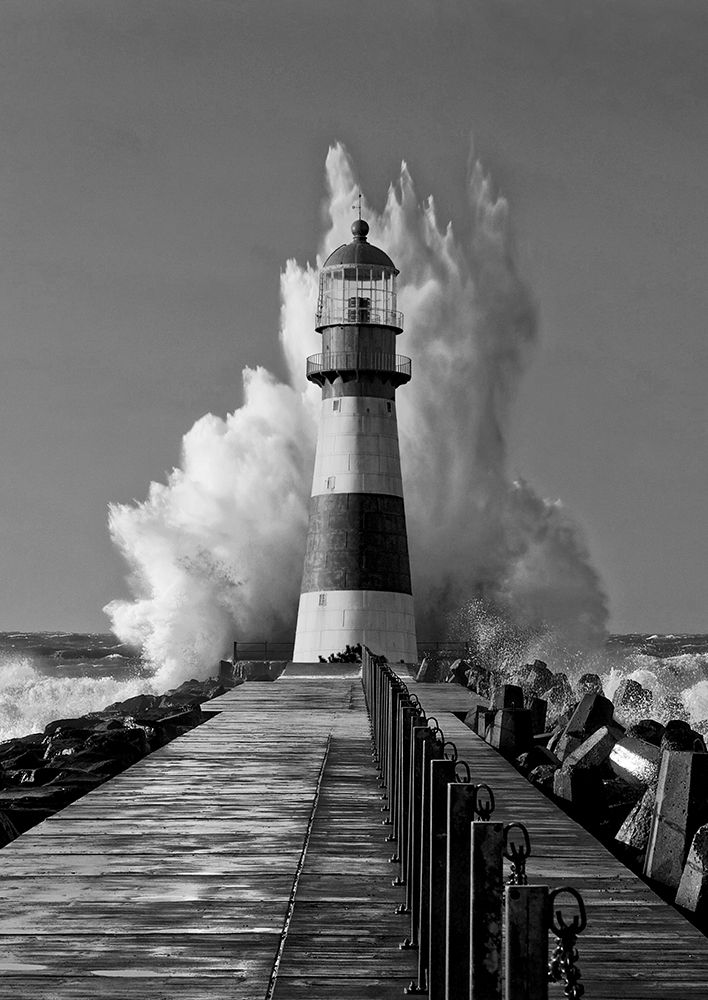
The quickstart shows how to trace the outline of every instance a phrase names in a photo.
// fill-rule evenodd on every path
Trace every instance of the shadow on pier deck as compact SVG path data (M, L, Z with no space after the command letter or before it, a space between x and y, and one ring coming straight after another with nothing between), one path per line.
M410 919L393 912L402 899L386 834L361 681L343 669L335 676L298 677L291 667L276 683L247 683L205 706L216 713L210 721L167 745L8 845L0 854L0 999L26 1000L97 998L156 1000L274 1000L399 997L416 974L416 952L399 950ZM708 941L565 814L559 810L455 717L477 702L459 686L416 685L405 679L480 780L495 788L498 820L525 822L532 836L529 880L555 886L571 884L583 892L589 924L580 941L580 964L588 1000L675 998L703 1000L708 996ZM562 987L550 986L550 996L563 997Z

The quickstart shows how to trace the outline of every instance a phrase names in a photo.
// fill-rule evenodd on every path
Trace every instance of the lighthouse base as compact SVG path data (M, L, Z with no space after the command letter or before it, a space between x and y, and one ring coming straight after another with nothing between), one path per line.
M308 591L300 596L293 662L316 662L319 658L342 652L346 646L365 645L375 654L385 656L390 663L417 663L417 652L413 600L410 594L369 590L343 591Z

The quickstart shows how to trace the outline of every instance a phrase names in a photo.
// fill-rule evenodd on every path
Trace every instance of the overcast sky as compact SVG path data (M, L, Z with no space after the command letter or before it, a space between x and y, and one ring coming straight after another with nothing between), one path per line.
M126 593L123 567L106 531L106 504L139 498L178 461L181 436L203 412L226 413L240 403L240 369L260 362L283 375L277 340L279 271L289 257L314 260L321 229L323 163L329 143L342 140L354 158L367 199L380 208L404 158L422 195L434 194L440 215L465 232L465 176L470 143L511 203L522 269L540 304L541 342L517 404L510 468L549 498L561 497L583 526L610 598L613 631L708 631L707 455L708 165L708 4L703 0L374 0L255 0L4 0L0 7L0 204L2 209L0 288L0 629L104 629L103 604Z

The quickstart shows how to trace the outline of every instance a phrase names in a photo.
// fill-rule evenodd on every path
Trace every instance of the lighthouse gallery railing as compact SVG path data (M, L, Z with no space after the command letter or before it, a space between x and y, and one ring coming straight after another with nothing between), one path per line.
M317 354L307 358L307 376L324 372L341 371L370 371L393 372L411 377L411 358L392 354L364 352L333 352L326 354Z

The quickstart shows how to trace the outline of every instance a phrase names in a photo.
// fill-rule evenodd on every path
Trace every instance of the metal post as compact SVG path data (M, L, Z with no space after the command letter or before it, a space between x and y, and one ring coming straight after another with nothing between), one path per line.
M381 731L382 769L381 784L388 794L389 784L389 764L390 756L389 751L390 729L390 721L391 681L387 667L383 667L381 672L382 676Z
M470 1000L501 1000L502 992L501 959L502 931L503 853L504 824L475 821L471 825L470 934L469 960L470 964Z
M400 749L401 759L398 800L398 824L397 828L398 842L397 854L400 861L400 870L399 883L405 884L407 878L408 868L409 823L410 801L412 731L414 723L419 719L419 713L413 706L403 704L402 709L400 740Z
M397 807L399 780L399 770L400 764L398 735L401 705L405 696L405 690L398 682L394 682L392 686L391 697L390 720L391 725L388 787L388 812L392 830L390 836L391 841L397 839Z
M417 911L418 929L417 938L419 947L418 960L418 973L417 986L419 991L425 991L427 987L427 974L429 951L430 868L431 844L430 834L432 764L443 757L443 738L437 740L431 729L430 735L424 744L423 773L420 826L420 863L418 875L417 899L418 905Z
M539 885L511 885L506 887L506 900L504 930L504 996L505 1000L548 1000L548 887Z
M455 780L456 760L439 759L431 761L429 838L430 844L428 928L429 943L427 957L427 981L429 1000L445 1000L445 973L447 888L446 881L447 849L448 787Z
M470 905L470 893L469 886L470 872L471 824L475 815L476 787L469 783L456 782L448 785L447 793L446 896L445 1000L469 1000Z
M413 726L411 732L411 766L409 794L409 832L407 850L406 905L411 914L411 923L410 940L413 946L418 945L419 910L419 892L421 853L421 825L424 749L431 736L431 731L427 724Z

